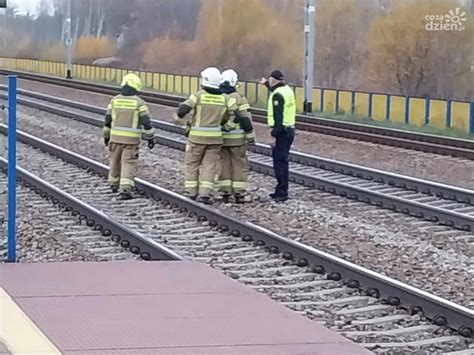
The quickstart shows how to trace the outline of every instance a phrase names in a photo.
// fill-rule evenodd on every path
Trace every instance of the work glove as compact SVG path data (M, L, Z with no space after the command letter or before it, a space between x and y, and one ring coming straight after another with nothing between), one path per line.
M110 139L111 138L104 137L104 145L107 147L109 143Z
M247 145L250 146L255 146L256 142L255 144L255 139L253 138L249 138L251 139L247 139Z
M222 127L223 131L228 132L233 131L231 130L235 129L235 125L233 123L229 122L225 123Z
M271 134L272 137L276 137L280 135L282 132L283 134L283 128L276 128L276 127L272 129Z
M181 123L182 123L180 118L179 117L176 112L174 114L173 112L172 119L173 119L173 123L177 125L181 125Z
M155 147L155 143L154 139L152 139L148 141L148 147L150 150L154 148Z

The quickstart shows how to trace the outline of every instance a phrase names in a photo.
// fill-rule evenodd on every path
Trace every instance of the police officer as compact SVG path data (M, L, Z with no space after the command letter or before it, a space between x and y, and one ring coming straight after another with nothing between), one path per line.
M247 120L243 123L229 121L224 127L223 136L223 144L220 155L221 168L219 179L220 191L225 203L229 202L230 195L234 195L236 203L252 202L250 196L246 193L248 168L247 151L247 144L251 145L255 145L255 135L249 110L250 106L246 98L237 91L238 75L233 69L228 69L222 73L222 77L220 89L223 93L235 99L239 111Z
M148 147L152 150L155 144L154 139L154 129L151 125L149 115L149 109L145 103L137 94L142 88L142 83L140 78L135 74L131 73L124 76L121 85L122 89L121 94L114 97L111 101L107 108L104 129L103 127L105 145L108 146L110 153L110 159L109 182L114 193L121 189L119 198L122 200L128 200L132 198L132 190L134 186L134 177L139 155L139 146L141 138L148 141ZM144 132L140 127L144 126Z
M191 199L196 200L199 194L199 201L205 204L211 204L211 193L213 189L215 177L218 172L218 166L220 151L223 141L222 129L226 121L225 116L227 112L237 120L240 116L235 99L222 94L219 88L221 79L221 73L217 68L209 67L201 72L201 90L194 93L179 106L173 117L175 124L181 124L183 118L194 109L193 115L189 126L188 141L185 151L186 170L185 175L185 194Z
M277 185L274 192L269 196L276 201L281 202L288 200L289 175L289 152L295 136L295 131L296 109L294 92L289 86L284 83L284 78L283 73L279 70L273 70L268 79L262 78L260 83L266 86L270 91L268 102L268 109L267 123L271 129L272 127L271 136L275 138L275 143L272 147L272 151L274 170L277 181Z

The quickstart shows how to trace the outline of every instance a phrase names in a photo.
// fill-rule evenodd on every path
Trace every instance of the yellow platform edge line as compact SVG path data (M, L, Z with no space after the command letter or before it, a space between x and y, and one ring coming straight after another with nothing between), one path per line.
M3 288L0 287L0 339L5 345L12 355L61 355L61 353L45 335L41 331L14 301Z

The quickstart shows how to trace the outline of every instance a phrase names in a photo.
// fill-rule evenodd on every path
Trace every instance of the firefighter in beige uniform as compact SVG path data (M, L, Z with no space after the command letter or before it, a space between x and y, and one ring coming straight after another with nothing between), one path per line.
M249 110L250 106L246 98L239 93L236 89L238 80L238 75L234 70L230 69L222 73L221 85L220 88L223 93L236 100L236 104L240 113L248 118L248 126L244 127L239 123L228 122L225 126L229 131L223 131L223 145L220 156L221 168L219 179L220 191L221 192L225 203L229 202L229 197L233 194L236 203L252 202L250 196L246 194L248 169L247 150L247 145L255 145L255 133L253 129L251 117Z
M204 70L201 74L201 90L191 95L185 102L181 103L173 117L175 123L180 124L185 115L194 110L188 134L188 142L186 146L185 161L186 165L185 178L185 190L188 197L195 200L199 193L200 201L206 204L212 203L211 198L215 178L218 171L218 165L220 150L223 143L222 130L225 120L225 116L228 112L232 118L243 118L239 114L235 99L222 94L219 89L221 78L221 73L217 68L211 67Z
M134 177L139 155L139 145L142 138L148 141L148 147L152 150L155 144L154 139L154 130L150 123L149 110L145 103L137 94L142 88L142 83L140 78L135 74L131 73L124 76L121 84L122 88L121 94L114 97L108 106L105 120L104 131L104 144L109 147L110 155L110 159L109 182L113 192L118 192L120 187L120 199L127 200L132 198L132 189L134 186ZM144 132L140 127L143 126Z

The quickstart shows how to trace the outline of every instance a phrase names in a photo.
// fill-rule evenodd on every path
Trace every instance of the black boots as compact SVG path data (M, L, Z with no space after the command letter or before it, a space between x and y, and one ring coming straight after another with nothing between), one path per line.
M230 202L230 200L231 194L225 193L226 194L222 194L222 197L223 203L227 203L226 204Z
M236 194L235 197L235 202L238 204L251 203L252 201L252 197L250 195L246 194Z
M124 192L124 191L119 194L119 200L131 200L133 198L131 192Z
M199 197L198 202L202 203L206 205L211 205L212 203L212 201L210 197L205 196L203 197Z
M284 202L288 200L290 198L287 196L280 196L274 193L270 193L272 194L269 194L270 198L274 200L276 202Z

